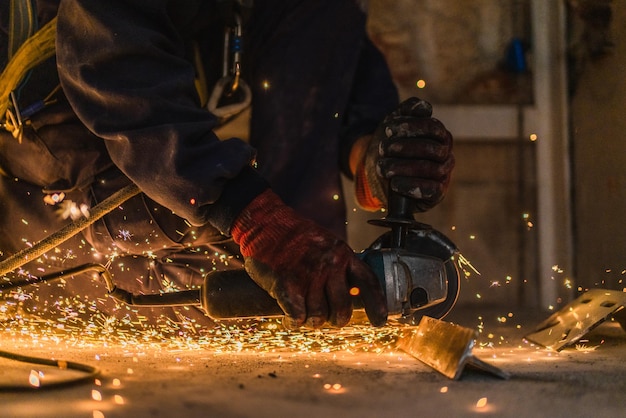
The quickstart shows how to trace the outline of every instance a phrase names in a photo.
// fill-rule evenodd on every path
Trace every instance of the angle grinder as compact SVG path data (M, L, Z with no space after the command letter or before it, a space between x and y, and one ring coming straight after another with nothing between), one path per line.
M373 269L386 295L389 318L410 324L417 324L424 315L441 319L452 309L458 298L460 287L460 276L456 258L460 254L454 243L443 234L428 225L415 221L412 208L413 201L396 193L390 193L387 217L383 219L371 220L371 224L391 228L370 245L367 249L357 255ZM207 275L202 286L195 289L156 294L133 294L116 286L108 270L100 264L85 264L66 270L31 279L28 284L53 280L91 271L95 271L104 280L110 296L128 305L160 307L171 306L200 305L207 315L214 319L225 319L271 317L283 316L283 312L275 299L253 281L244 270L213 271ZM3 283L0 290L20 286L26 283ZM362 309L362 303L358 297L353 298L354 309Z
M460 276L455 257L459 252L454 243L443 234L430 226L414 220L410 199L391 192L387 216L383 219L369 221L372 224L392 229L379 237L365 250L357 255L370 266L378 278L386 296L389 317L416 325L423 315L441 319L452 309L458 298L460 287ZM201 293L201 305L209 317L216 319L283 316L282 311L275 300L261 288L242 270L215 271L207 275ZM353 302L357 310L363 306L356 297Z

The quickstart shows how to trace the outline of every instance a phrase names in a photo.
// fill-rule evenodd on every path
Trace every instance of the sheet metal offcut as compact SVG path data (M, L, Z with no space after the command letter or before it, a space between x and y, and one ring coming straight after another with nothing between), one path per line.
M574 343L609 317L623 309L626 304L626 293L621 291L601 289L591 289L539 324L533 331L525 336L526 340L556 351L560 351L564 348Z

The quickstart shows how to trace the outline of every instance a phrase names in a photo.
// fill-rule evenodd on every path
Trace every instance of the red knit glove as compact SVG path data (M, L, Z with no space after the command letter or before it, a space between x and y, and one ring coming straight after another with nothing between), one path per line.
M321 327L327 320L332 325L341 327L348 323L352 313L351 288L357 288L370 321L374 326L382 326L386 322L387 310L384 294L378 279L368 265L358 259L347 244L311 221L300 217L280 200L271 190L267 190L252 201L235 220L232 227L233 240L238 244L245 259L245 269L254 281L276 299L285 314L284 324L290 329L304 325L315 328Z
M388 187L400 194L414 199L416 211L425 211L437 205L446 194L455 162L452 150L452 136L440 121L432 117L432 106L426 101L416 98L410 98L399 105L397 109L386 117L373 136L363 138L356 143L351 154L351 164L355 178L355 190L358 203L366 210L376 210L387 206Z

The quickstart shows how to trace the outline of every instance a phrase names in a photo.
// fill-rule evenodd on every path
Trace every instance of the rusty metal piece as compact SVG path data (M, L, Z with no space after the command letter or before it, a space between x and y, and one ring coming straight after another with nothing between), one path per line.
M603 322L609 317L622 310L626 304L626 293L621 291L601 289L593 289L588 291L539 324L533 331L525 336L526 340L556 351L560 351L564 348L574 343Z
M400 339L397 343L397 347L449 378L455 380L459 380L466 366L472 367L481 371L489 373L503 379L508 379L511 375L475 357L472 353L476 338L477 331L423 315L417 328L411 334Z

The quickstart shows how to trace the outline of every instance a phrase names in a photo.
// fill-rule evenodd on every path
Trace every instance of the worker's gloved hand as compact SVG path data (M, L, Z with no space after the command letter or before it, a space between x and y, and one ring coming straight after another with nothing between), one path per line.
M410 98L400 104L396 110L387 116L372 137L365 137L355 144L351 156L351 162L354 168L357 201L367 210L376 210L387 206L388 187L400 194L414 199L415 211L426 211L440 202L446 194L455 162L452 150L452 136L441 122L432 117L432 106L426 101L416 98Z
M311 221L300 217L280 200L271 190L267 190L252 201L235 220L232 227L232 237L239 246L244 257L246 270L254 281L276 299L285 314L285 326L289 328L304 326L318 328L328 321L332 325L341 327L347 324L352 314L351 288L357 288L371 323L375 326L382 326L386 322L387 308L382 288L377 278L369 266L359 259L347 244Z

